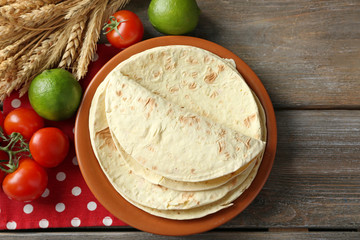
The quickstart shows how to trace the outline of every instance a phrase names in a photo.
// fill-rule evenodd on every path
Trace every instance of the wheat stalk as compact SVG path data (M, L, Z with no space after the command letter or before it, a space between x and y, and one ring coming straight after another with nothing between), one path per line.
M87 26L87 29L86 33L81 50L81 52L77 60L76 73L76 77L78 80L84 77L87 72L87 68L96 49L96 44L99 37L102 25L102 18L106 8L108 2L104 1L100 4L91 12Z
M72 27L71 31L65 51L60 62L58 66L60 68L69 68L73 62L74 62L78 55L78 50L81 44L83 31L84 31L85 25L87 18L83 17L85 18L79 19L79 21Z

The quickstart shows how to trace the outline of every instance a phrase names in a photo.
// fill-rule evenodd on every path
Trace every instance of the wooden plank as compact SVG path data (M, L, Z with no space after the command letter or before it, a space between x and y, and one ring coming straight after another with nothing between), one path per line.
M242 213L233 220L222 226L222 228L309 228L340 229L357 229L360 225L360 111L351 110L319 111L312 110L298 111L280 111L276 112L278 124L278 147L275 162L270 176L262 191L250 206Z
M202 13L199 24L195 31L189 35L207 39L223 46L234 52L248 64L262 80L272 99L276 108L360 108L360 86L359 82L360 70L360 1L354 0L337 1L307 0L256 0L248 1L206 0L208 1L197 1ZM161 36L150 24L147 14L148 3L141 1L131 1L127 8L136 12L143 21L145 28L145 38Z
M223 239L250 240L267 239L272 240L291 239L295 240L314 239L341 239L358 240L360 237L360 232L313 232L309 233L291 232L236 232L232 231L230 232L211 232L184 237L170 237L174 240L187 239L205 240L206 239L217 239L221 240ZM45 239L50 240L64 239L71 240L99 240L103 239L110 240L114 239L131 240L170 239L166 236L161 236L140 232L75 232L71 233L67 232L57 232L53 233L49 232L40 232L36 233L0 233L0 238L3 240L12 240L25 239L41 240Z

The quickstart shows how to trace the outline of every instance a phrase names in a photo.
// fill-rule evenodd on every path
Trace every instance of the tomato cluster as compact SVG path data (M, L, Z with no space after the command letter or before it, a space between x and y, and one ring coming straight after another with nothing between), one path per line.
M52 127L44 127L44 120L34 110L25 108L19 108L12 111L4 118L0 110L1 141L0 152L0 183L5 194L12 199L23 201L33 200L41 196L47 186L48 176L45 168L55 167L61 163L67 155L69 150L69 139L60 129Z

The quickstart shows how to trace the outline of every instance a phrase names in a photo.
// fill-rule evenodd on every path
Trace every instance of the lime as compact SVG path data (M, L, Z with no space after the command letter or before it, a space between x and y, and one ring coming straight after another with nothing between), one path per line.
M190 32L195 29L198 23L200 12L200 10L195 0L152 0L149 5L148 12L149 19L152 25L160 32L166 34L177 35L184 34Z
M82 90L80 85L71 73L63 69L51 69L44 71L34 78L31 83L28 91L29 101L35 111L41 116L46 119L55 121L67 119L74 115L80 103L82 94Z

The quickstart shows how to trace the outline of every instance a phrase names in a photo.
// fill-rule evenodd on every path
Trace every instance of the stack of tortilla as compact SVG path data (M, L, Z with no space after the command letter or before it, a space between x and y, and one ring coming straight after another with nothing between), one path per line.
M189 46L174 45L153 48L135 55L119 64L105 79L99 86L92 100L89 118L89 128L92 147L102 169L108 179L121 196L135 206L151 214L165 218L181 220L199 218L226 208L248 188L255 177L265 149L266 132L264 111L258 100L236 69L233 60L223 59L203 49Z

